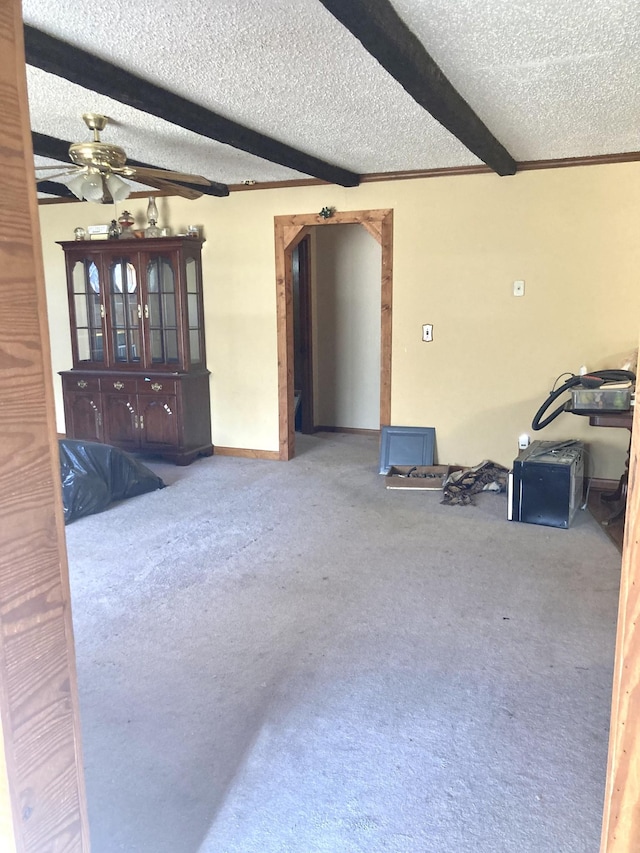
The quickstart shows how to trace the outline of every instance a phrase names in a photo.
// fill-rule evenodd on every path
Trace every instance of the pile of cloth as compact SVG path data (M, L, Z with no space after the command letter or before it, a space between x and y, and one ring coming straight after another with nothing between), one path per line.
M471 468L456 471L449 475L443 485L443 495L442 504L451 505L468 505L473 503L472 496L482 491L492 491L501 492L505 491L508 477L508 469L489 460L485 460L479 464Z

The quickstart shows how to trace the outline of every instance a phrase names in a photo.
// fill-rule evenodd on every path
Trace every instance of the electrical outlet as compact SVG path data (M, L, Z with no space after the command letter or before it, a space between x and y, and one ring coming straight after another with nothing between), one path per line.
M422 341L427 342L431 342L433 339L433 324L424 324L422 327Z
M525 290L525 284L524 280L517 280L513 282L513 296L520 297L524 296Z

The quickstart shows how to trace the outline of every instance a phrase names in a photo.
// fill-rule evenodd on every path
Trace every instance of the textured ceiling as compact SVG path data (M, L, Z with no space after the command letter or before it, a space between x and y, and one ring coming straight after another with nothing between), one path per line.
M24 21L47 33L86 50L231 119L328 162L360 174L474 165L480 161L426 113L317 0L218 0L214 3L177 4L172 0L140 0L134 5L115 0L92 3L82 0L23 0ZM466 100L516 161L629 152L640 150L640 4L635 0L597 0L583 4L570 0L392 0L396 10ZM130 157L163 167L195 172L226 184L291 180L307 176L202 137L39 70L27 68L32 130L71 141L89 138L80 115L87 111L103 112L113 120L102 137L123 146Z

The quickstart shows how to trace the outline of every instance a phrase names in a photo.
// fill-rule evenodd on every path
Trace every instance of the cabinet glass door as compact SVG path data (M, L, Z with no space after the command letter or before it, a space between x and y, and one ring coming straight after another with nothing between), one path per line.
M132 263L125 258L119 258L112 261L109 268L110 310L110 319L113 341L113 359L116 364L139 364L142 359L142 347L141 332L142 310L136 271Z
M98 267L92 259L83 259L76 262L73 268L72 278L73 294L73 303L75 318L75 340L78 364L85 363L104 363L103 317L102 288Z
M169 259L163 256L152 256L147 263L147 305L144 314L148 316L149 346L150 360L152 364L176 364L180 363L178 340L178 317L175 275L173 267Z
M192 258L186 258L187 310L189 343L190 361L194 366L203 363L204 350L202 330L203 322L201 315L201 304L200 281L198 274L196 259Z

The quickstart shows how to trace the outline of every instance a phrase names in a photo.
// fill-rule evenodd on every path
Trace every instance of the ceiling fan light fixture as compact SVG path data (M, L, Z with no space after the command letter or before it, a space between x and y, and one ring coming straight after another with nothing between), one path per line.
M105 180L107 187L114 201L117 202L124 200L130 195L131 190L128 184L115 174L108 174Z
M104 195L104 190L103 179L101 173L97 171L89 171L84 177L82 189L83 198L91 202L102 202Z
M79 200L84 200L83 189L86 175L82 173L73 176L69 179L65 181L66 185Z

